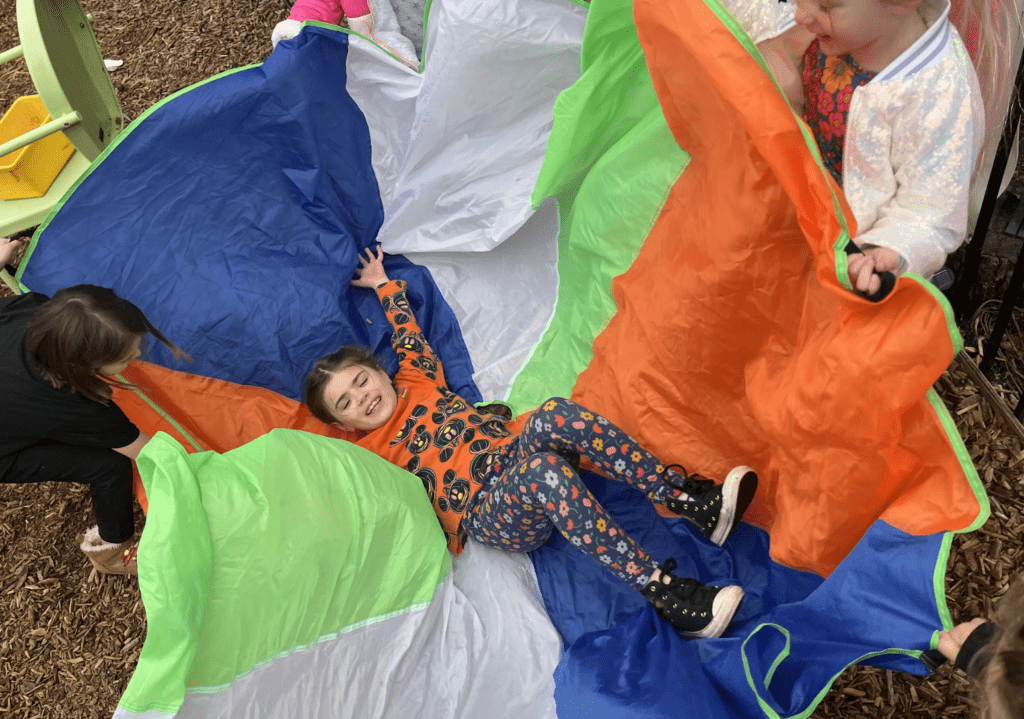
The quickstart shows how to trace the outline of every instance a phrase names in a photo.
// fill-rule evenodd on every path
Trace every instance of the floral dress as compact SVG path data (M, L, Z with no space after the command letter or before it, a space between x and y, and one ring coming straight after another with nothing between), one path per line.
M803 58L803 83L806 100L804 118L814 136L826 167L841 187L843 180L843 151L847 128L847 119L854 90L868 83L877 73L861 68L851 55L827 56L820 49L818 40L813 40Z

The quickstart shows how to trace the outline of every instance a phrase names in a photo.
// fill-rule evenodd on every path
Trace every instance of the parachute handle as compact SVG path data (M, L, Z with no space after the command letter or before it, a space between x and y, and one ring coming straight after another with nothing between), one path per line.
M870 294L855 290L856 293L871 302L879 302L889 295L894 288L896 281L896 277L891 271L874 272L880 279L881 283L879 289L874 293ZM859 254L863 252L855 242L849 241L845 248L847 254Z

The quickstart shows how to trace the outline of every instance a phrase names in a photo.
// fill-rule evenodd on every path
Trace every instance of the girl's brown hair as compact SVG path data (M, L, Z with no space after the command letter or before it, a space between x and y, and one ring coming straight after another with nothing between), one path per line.
M135 339L150 334L168 347L176 358L190 360L189 356L172 343L150 323L141 310L132 303L117 296L111 289L92 285L79 285L59 290L34 312L27 325L27 347L44 375L57 389L67 385L77 393L88 399L105 404L112 398L112 387L126 385L98 374L99 368L122 361L128 356Z
M359 366L371 368L386 373L370 348L357 345L349 345L319 359L314 367L307 375L305 381L303 399L313 416L325 423L330 424L337 422L325 398L325 389L335 372L351 366Z
M982 716L988 719L1006 719L1024 716L1024 581L1018 576L999 603L996 622L1001 629L1000 635L975 655L968 670L974 676L980 676L976 693Z

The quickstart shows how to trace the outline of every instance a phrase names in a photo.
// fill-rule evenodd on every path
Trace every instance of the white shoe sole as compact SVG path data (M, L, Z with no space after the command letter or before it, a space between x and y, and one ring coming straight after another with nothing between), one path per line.
M722 546L749 505L755 495L758 481L757 474L748 466L738 466L729 472L722 486L722 505L717 525L709 538L712 543Z
M745 594L741 587L734 585L723 587L716 595L712 607L713 619L706 627L699 631L685 634L697 638L716 638L722 635L731 622Z

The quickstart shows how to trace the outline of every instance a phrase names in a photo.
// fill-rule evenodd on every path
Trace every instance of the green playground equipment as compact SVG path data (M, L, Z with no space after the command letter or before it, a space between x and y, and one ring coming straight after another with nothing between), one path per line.
M43 137L62 131L76 150L43 196L35 198L0 200L0 236L5 236L40 224L71 189L92 163L120 132L123 126L122 111L91 26L93 18L85 13L78 0L17 0L16 12L20 45L0 54L0 65L23 56L33 83L52 120L0 145L0 157L16 151ZM21 291L19 284L5 271L0 268L0 279L17 292Z

